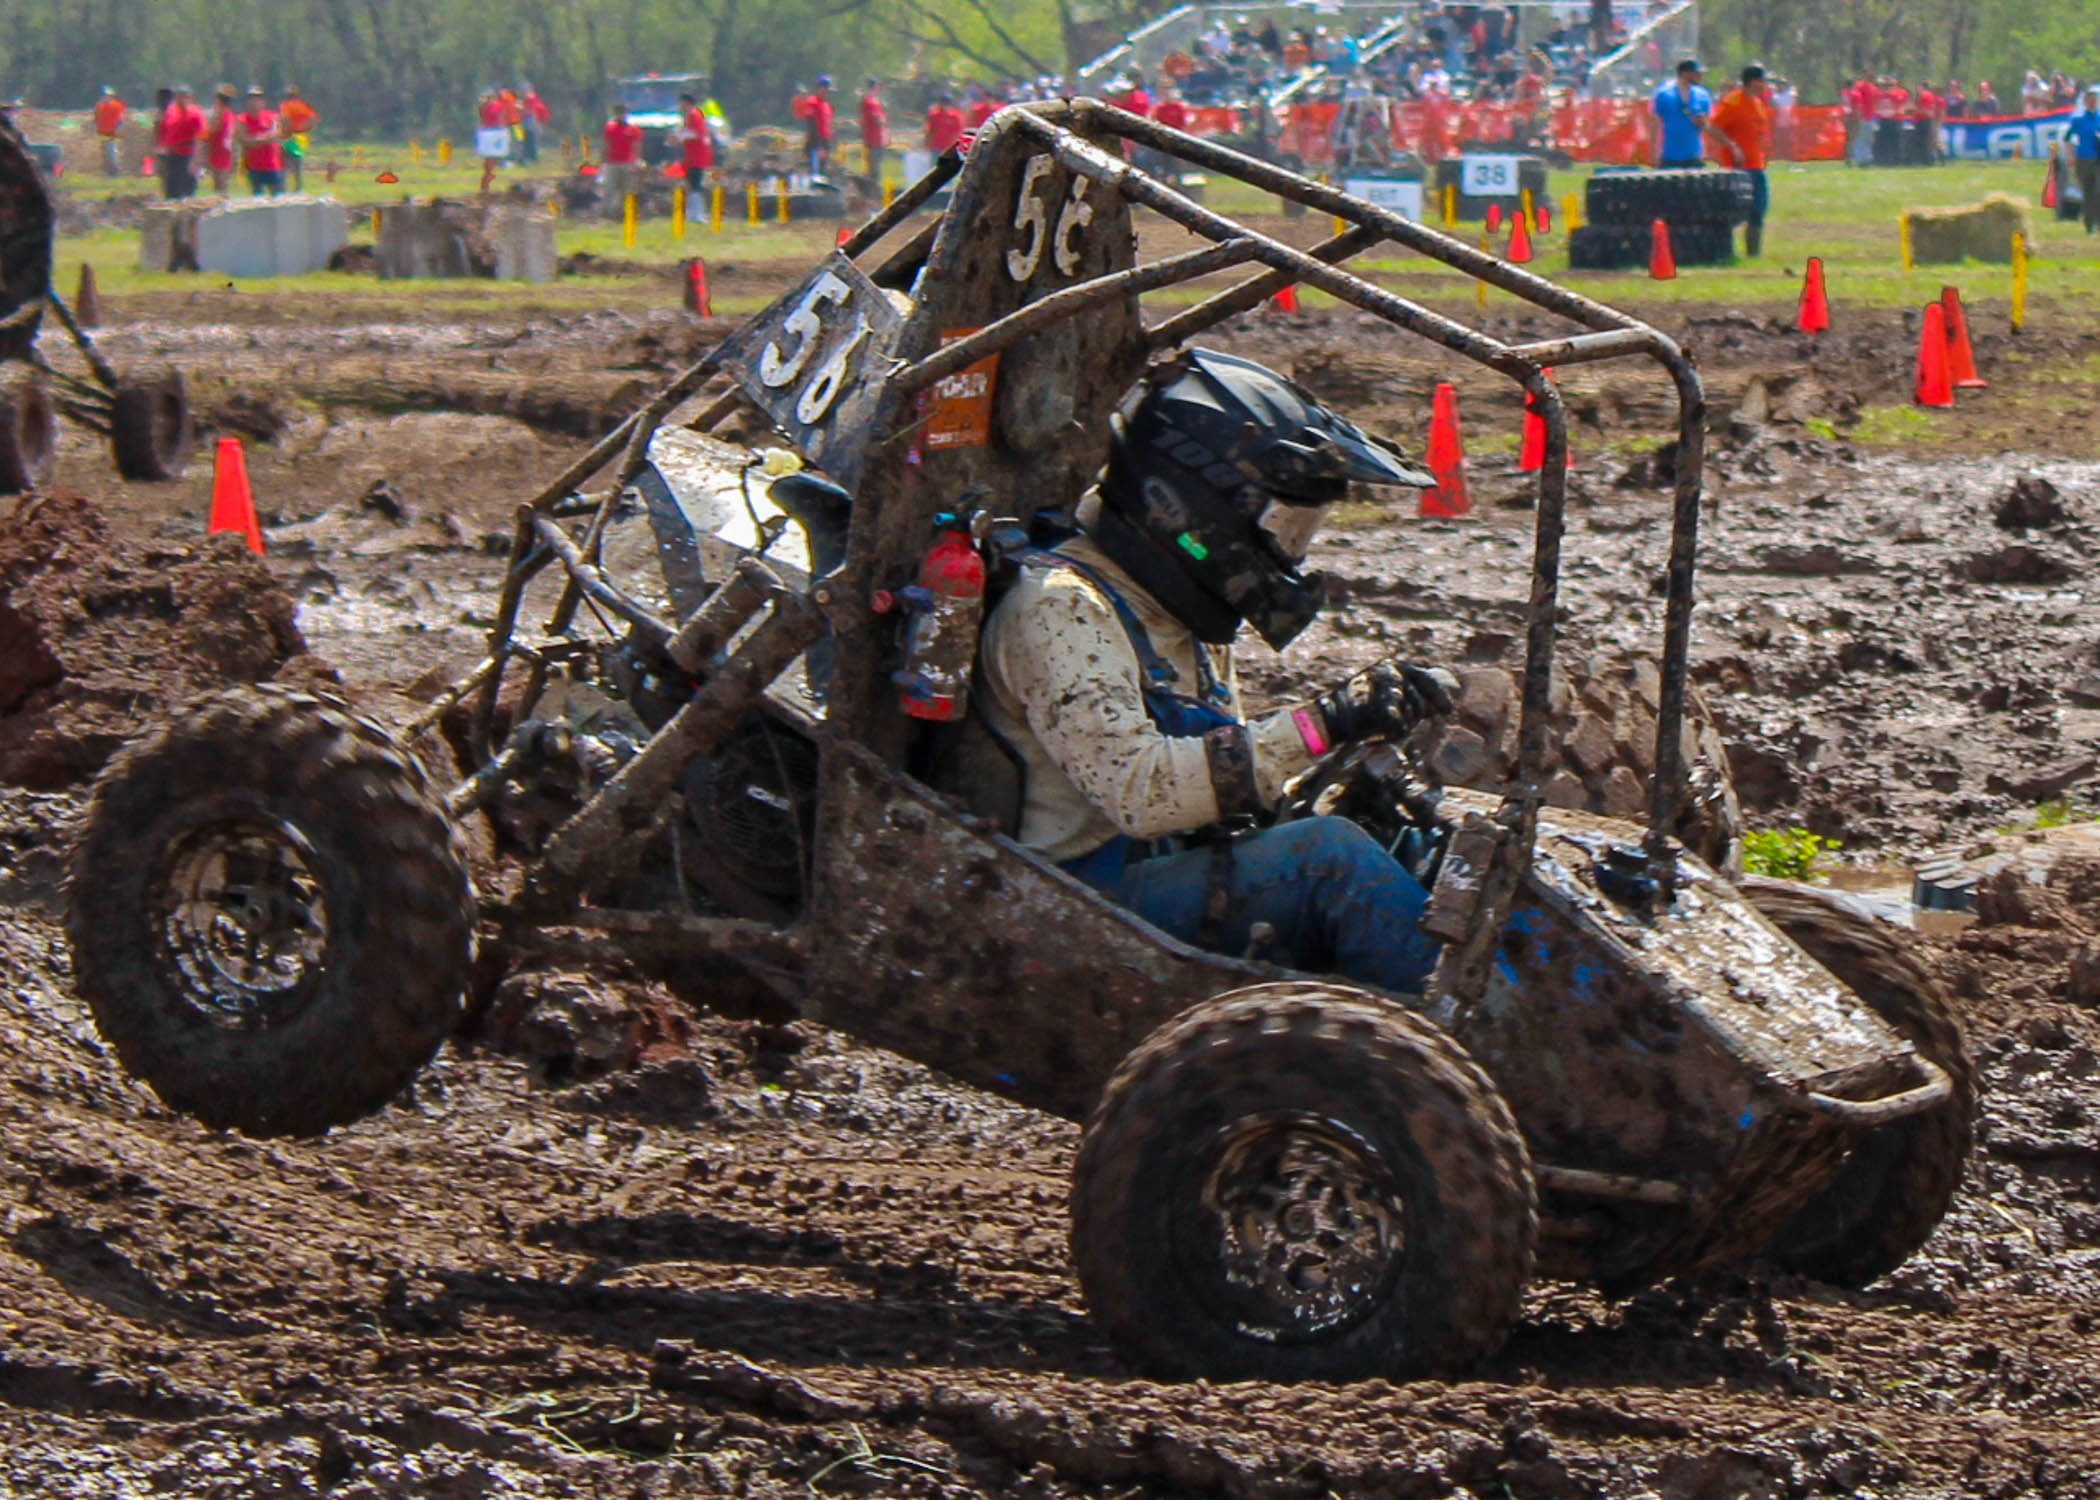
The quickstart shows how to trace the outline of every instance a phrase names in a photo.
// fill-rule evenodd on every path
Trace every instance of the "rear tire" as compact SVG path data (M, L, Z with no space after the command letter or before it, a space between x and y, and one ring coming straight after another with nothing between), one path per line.
M1945 1070L1955 1084L1952 1096L1932 1111L1881 1126L1864 1136L1829 1187L1796 1213L1771 1241L1764 1255L1789 1270L1844 1287L1861 1288L1896 1269L1928 1239L1952 1203L1973 1143L1979 1089L1952 997L1917 956L1905 930L1864 913L1833 893L1777 879L1745 877L1739 887L1759 911L1849 988L1923 1056Z
M262 685L210 695L113 759L96 785L74 861L67 924L78 992L123 1064L177 1111L256 1135L308 1135L378 1110L413 1078L459 1021L470 972L475 909L460 842L423 767L377 726L331 701Z
M57 415L43 371L24 363L11 362L0 365L0 493L24 493L42 488L49 482L55 468L58 440Z
M127 372L114 393L111 432L114 461L122 478L141 481L167 481L181 478L187 467L193 444L193 424L185 384L178 369L163 365Z
M1494 1085L1457 1044L1425 1019L1362 991L1320 982L1291 982L1235 991L1195 1007L1156 1031L1119 1066L1087 1126L1074 1168L1071 1205L1073 1258L1090 1312L1129 1362L1162 1378L1348 1380L1455 1370L1495 1352L1519 1313L1537 1242L1536 1194L1525 1143Z

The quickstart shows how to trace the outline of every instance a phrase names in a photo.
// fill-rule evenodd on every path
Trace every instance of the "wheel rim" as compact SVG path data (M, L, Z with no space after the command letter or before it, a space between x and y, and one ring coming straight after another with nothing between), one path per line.
M1194 1215L1174 1214L1176 1227L1185 1226L1183 1264L1193 1259L1204 1272L1197 1284L1210 1289L1216 1310L1244 1335L1274 1343L1304 1343L1330 1338L1365 1320L1386 1301L1400 1272L1407 1246L1405 1201L1396 1174L1376 1149L1348 1127L1328 1118L1294 1113L1239 1120L1219 1132Z
M240 1030L265 1029L288 1020L311 1002L328 961L329 923L324 887L314 872L313 849L291 825L255 815L223 819L190 831L167 846L155 883L152 909L163 976L189 1006L218 1026Z

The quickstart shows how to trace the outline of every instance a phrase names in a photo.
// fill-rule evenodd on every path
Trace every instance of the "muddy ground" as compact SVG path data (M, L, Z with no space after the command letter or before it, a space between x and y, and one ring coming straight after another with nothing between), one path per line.
M59 776L0 797L0 1494L247 1496L805 1494L1670 1496L2099 1494L2100 1155L2091 1120L2100 881L2004 892L1990 924L1935 944L1987 1072L1985 1140L1957 1210L1920 1258L1863 1294L1742 1268L1612 1302L1544 1283L1507 1348L1472 1380L1342 1388L1160 1386L1130 1379L1086 1320L1067 1262L1063 1195L1075 1132L814 1028L697 1008L631 975L516 973L503 998L539 1007L499 1048L447 1052L396 1108L320 1143L249 1143L175 1119L117 1071L68 988L59 877L82 790ZM2050 351L2000 347L1970 432L1926 459L1850 445L1850 416L1901 397L1904 325L1890 314L1816 349L1774 327L1775 309L1685 326L1713 386L1715 471L1694 655L1754 823L1807 824L1872 861L1973 842L2094 781L2100 632L2090 600L2100 521L2100 466L2052 421L2021 434L2022 372ZM108 347L183 361L213 429L243 433L269 531L269 569L297 619L228 669L415 694L477 653L512 506L709 332L680 315L502 316L434 328L199 295L113 309ZM1476 512L1429 524L1359 506L1323 549L1343 603L1288 655L1249 674L1273 694L1394 650L1461 662L1502 659L1517 636L1531 521L1514 467L1515 402L1464 381ZM1578 480L1565 579L1573 651L1653 650L1668 513L1652 452L1666 430L1658 380L1573 372ZM1271 320L1230 338L1418 447L1434 367L1394 336L1324 312ZM123 566L217 580L244 563L198 541L209 481L129 487L79 433L68 435L64 480L94 496ZM97 647L88 609L72 620L83 678L128 659L142 717L186 683L196 652L142 660L148 617ZM21 692L14 711L58 712L50 679Z

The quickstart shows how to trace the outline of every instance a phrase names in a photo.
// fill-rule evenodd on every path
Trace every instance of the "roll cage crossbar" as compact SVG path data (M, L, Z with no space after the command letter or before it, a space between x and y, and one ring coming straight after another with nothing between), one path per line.
M1671 839L1687 772L1682 746L1706 416L1702 383L1683 349L1656 328L1425 225L1279 167L1092 99L1013 106L994 116L970 150L995 151L1013 134L1048 152L1067 170L1212 242L1204 247L1082 280L1049 293L887 373L888 391L907 397L1054 323L1138 294L1246 264L1258 273L1142 329L1145 349L1162 351L1256 305L1288 284L1303 283L1501 374L1523 388L1546 433L1537 500L1519 731L1519 773L1502 802L1497 856L1480 882L1480 902L1489 913L1503 913L1529 863L1547 768L1549 710L1568 462L1565 406L1545 367L1644 356L1667 372L1678 397L1674 497L1646 864L1660 882L1675 868ZM566 629L582 599L591 598L657 641L672 641L679 629L623 593L592 564L613 495L640 471L655 428L725 366L718 348L575 462L521 514L487 658L423 716L426 721L478 689L471 741L484 761L505 660L537 654L513 641L523 587L540 568L555 562L569 574L552 633ZM1576 324L1583 330L1558 339L1512 344L1470 327L1344 269L1342 261L1382 241L1398 244ZM1087 137L1123 139L1333 216L1341 231L1308 250L1296 249L1211 210ZM982 174L965 173L965 158L953 152L839 246L849 260L867 252L939 191L954 186L940 225L921 231L874 273L878 280L937 261L947 236L998 213ZM1477 997L1499 936L1500 921L1472 923L1472 939L1441 970L1448 995ZM642 812L631 800L668 782L662 774L617 778L581 811L565 834ZM623 457L618 482L599 504L576 507L574 489L617 454ZM867 590L850 557L840 575L820 581L811 595L819 606ZM713 400L689 425L705 431L747 404L739 391ZM589 515L581 544L561 546L556 514ZM578 847L559 834L549 852Z

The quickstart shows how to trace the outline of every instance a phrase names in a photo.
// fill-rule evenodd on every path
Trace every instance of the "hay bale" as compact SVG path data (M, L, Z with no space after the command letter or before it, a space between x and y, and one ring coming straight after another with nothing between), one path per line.
M2011 240L2015 231L2023 235L2030 253L2038 247L2026 203L2007 193L1993 193L1980 203L1955 207L1907 209L1903 216L1909 235L1913 262L1920 264L1958 263L1967 260L2002 263L2011 261Z

